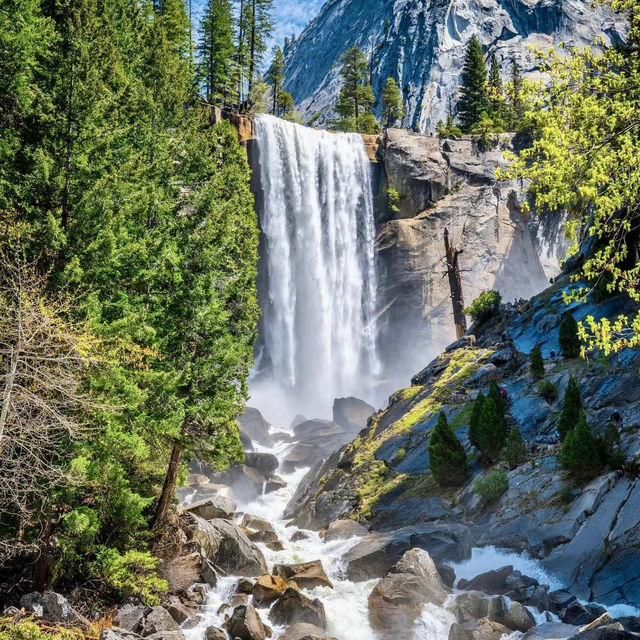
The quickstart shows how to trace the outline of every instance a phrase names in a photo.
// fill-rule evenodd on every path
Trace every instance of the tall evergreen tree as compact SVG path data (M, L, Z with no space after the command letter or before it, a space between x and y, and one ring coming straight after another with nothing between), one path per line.
M484 394L480 390L473 404L469 428L469 436L470 442L474 447L479 448L480 446L479 433L478 431L480 423L480 419L482 408L485 398Z
M497 460L506 442L507 434L507 427L505 405L496 381L491 381L487 397L483 400L474 437L478 447L484 457L491 461Z
M406 110L404 106L402 94L394 78L390 77L387 80L383 93L382 99L384 114L384 118L387 128L390 127L406 115Z
M563 316L559 329L559 342L562 353L567 358L577 358L580 354L580 341L578 335L578 323L570 312L566 312Z
M488 78L488 84L489 98L491 106L491 116L494 122L501 125L504 115L504 109L503 86L499 65L495 54L491 56L489 75Z
M560 457L560 461L563 467L568 470L576 481L581 483L591 480L599 474L602 468L602 464L599 456L597 440L588 425L584 412L582 412L574 429L569 432L563 442Z
M230 95L232 78L232 61L234 49L233 36L233 22L230 0L208 0L207 4L200 23L200 37L196 51L197 55L197 78L203 85L207 103L226 103Z
M274 0L244 0L245 23L244 30L246 40L248 93L251 93L255 81L260 73L260 67L263 61L263 57L267 49L267 42L273 31L274 26L272 16Z
M564 396L561 413L557 425L557 430L560 436L562 442L568 433L574 429L580 417L584 412L580 392L577 384L573 376L570 376Z
M367 58L362 50L355 45L345 53L342 59L342 68L341 73L343 84L336 106L336 111L341 117L341 127L346 130L355 130L358 125L358 120L362 115L369 114L374 101L373 91L369 81L369 70Z
M274 46L273 51L273 57L272 62L266 76L266 81L271 85L272 91L272 113L277 116L280 115L279 110L279 103L283 89L285 75L284 71L285 63L284 53L279 46Z
M468 132L482 119L482 115L489 113L490 105L487 90L487 74L481 45L474 33L466 49L465 58L461 79L461 98L459 104L459 114L461 125L464 131Z
M453 430L447 422L445 414L441 412L438 417L438 421L430 437L428 448L430 469L438 483L444 486L459 486L463 484L468 475L466 454L462 445L457 438Z
M545 373L544 362L540 346L536 345L531 352L530 357L530 371L533 378L537 380L543 378Z
M512 73L510 82L508 86L508 119L511 130L518 130L522 123L524 115L524 107L523 84L522 73L520 68L515 59L512 62Z
M527 460L527 448L518 426L510 432L505 445L505 459L512 470Z

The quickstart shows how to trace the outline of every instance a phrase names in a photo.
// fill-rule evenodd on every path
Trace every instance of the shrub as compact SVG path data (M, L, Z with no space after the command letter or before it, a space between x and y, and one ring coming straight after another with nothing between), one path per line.
M446 419L445 413L441 412L436 426L431 434L428 448L430 469L436 481L443 486L461 486L467 478L467 460L465 451Z
M398 206L400 199L400 195L397 189L389 188L387 191L388 204L391 211L397 214L400 210Z
M578 335L578 325L571 313L568 312L563 315L563 318L559 328L559 342L562 353L567 358L577 358L580 354L580 341Z
M473 404L469 427L469 438L471 445L479 449L479 433L480 417L485 397L483 393L479 392Z
M406 455L406 450L405 448L401 448L396 451L395 458L395 462L401 462L405 459Z
M497 460L506 442L507 434L507 427L504 402L501 396L499 388L496 381L490 383L489 393L482 403L477 424L474 431L474 438L477 447L481 452L484 458L491 461Z
M537 388L538 394L545 399L548 403L552 403L557 399L558 395L557 388L555 384L549 381L542 381L538 383Z
M581 412L576 427L566 435L561 449L560 460L563 467L570 472L573 478L580 483L586 482L597 476L602 469L602 463L599 456L597 440L587 423L585 413Z
M579 389L573 376L571 376L568 383L564 396L562 410L558 421L557 428L561 441L563 441L568 433L575 428L583 411L583 407Z
M94 566L94 575L101 580L120 598L125 599L133 597L139 598L146 604L153 606L158 605L160 601L159 595L168 589L168 584L157 576L158 559L147 552L129 551L122 555L114 549L103 547L98 553Z
M530 357L530 371L533 378L537 380L543 378L545 373L544 362L542 356L541 349L538 344L531 352Z
M478 298L477 297L469 307L464 310L464 313L472 317L474 321L481 322L491 316L497 311L501 302L501 297L500 293L494 290L493 290L482 293Z
M620 448L621 440L619 430L616 424L612 422L607 425L604 435L597 438L600 460L603 465L608 465L610 468L620 470L624 465L625 461L625 457Z
M516 428L511 431L507 439L505 450L505 459L512 470L527 460L527 448L519 428Z
M80 640L84 637L80 631L71 629L65 629L61 628L56 630L49 628L44 630L37 621L29 619L23 620L16 622L9 618L0 618L0 640Z
M507 474L505 470L499 470L476 480L474 487L476 492L489 502L495 501L507 491L509 487L509 482Z

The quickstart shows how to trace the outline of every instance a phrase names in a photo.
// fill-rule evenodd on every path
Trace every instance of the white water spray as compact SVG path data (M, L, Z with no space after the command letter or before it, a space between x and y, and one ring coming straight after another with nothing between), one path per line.
M297 125L266 115L256 116L259 173L263 194L261 225L264 235L264 285L261 292L262 320L262 347L252 385L252 403L262 408L273 421L281 422L298 412L310 417L329 416L334 397L352 395L371 400L373 378L379 373L375 331L376 281L374 247L375 231L370 164L361 136L354 134L334 134Z

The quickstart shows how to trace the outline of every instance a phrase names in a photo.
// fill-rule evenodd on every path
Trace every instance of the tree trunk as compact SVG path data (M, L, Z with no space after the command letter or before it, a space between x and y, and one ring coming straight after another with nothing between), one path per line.
M447 272L451 293L454 320L457 338L460 339L467 330L466 316L463 311L465 306L464 302L458 258L463 252L452 245L449 241L449 232L445 227L444 236L446 254Z
M163 487L153 520L152 526L156 527L163 524L166 519L174 492L175 491L182 450L180 445L176 443L173 448L171 454L168 468Z

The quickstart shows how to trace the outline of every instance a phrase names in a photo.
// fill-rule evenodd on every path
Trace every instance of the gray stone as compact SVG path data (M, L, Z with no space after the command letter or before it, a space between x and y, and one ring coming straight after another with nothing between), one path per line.
M375 413L375 408L367 403L357 398L351 397L345 398L338 398L334 400L333 407L333 421L344 429L357 432L366 427L368 418Z
M300 592L292 588L288 588L285 592L274 604L269 613L269 618L275 625L290 625L301 622L315 625L322 628L326 628L326 616L323 604L317 599L311 599Z
M274 530L272 525L268 521L248 514L244 514L242 521L242 526L255 531L264 531L273 532Z
M272 446L273 442L269 432L270 425L258 410L250 407L246 407L242 415L239 419L240 431L243 436L251 442L256 442L267 447Z
M336 540L348 539L354 537L359 537L369 534L368 530L357 522L353 520L336 520L329 525L325 535L325 541L330 542Z
M73 624L85 627L89 626L89 621L83 616L73 609L65 597L60 594L50 591L46 591L42 593L36 592L29 593L23 596L20 601L20 607L40 618L41 617L51 621L67 624Z
M158 633L177 630L178 628L178 624L167 610L160 606L153 606L147 614L143 625L141 635L147 637Z
M226 631L217 627L209 626L205 631L205 640L228 640L228 635Z
M146 637L150 640L185 640L185 634L180 630L174 630L170 631L165 631L152 634Z
M535 626L535 620L533 616L525 606L518 602L512 602L512 603L508 611L504 617L504 623L509 629L525 632L529 630Z
M242 640L265 640L267 636L271 635L271 630L264 624L255 608L249 605L243 605L235 608L231 617L224 625L232 638Z
M134 632L125 629L114 627L110 629L103 629L100 635L100 640L141 640L142 636Z
M186 506L183 511L189 513L193 513L207 520L220 519L218 518L228 519L232 519L237 508L237 504L229 498L221 495L214 495Z
M278 640L336 640L327 638L325 631L315 625L304 623L297 623L287 628L283 635L279 636Z
M307 589L313 589L319 586L325 586L333 588L333 584L326 574L320 560L290 565L284 564L278 564L274 565L272 573L276 576L280 577L287 581L294 581L300 588Z
M213 563L206 557L202 559L200 574L202 580L211 587L215 587L217 584L218 576Z
M558 640L567 638L573 635L578 628L574 626L556 622L548 622L538 625L524 634L521 640Z
M148 608L142 605L126 604L116 612L113 620L114 626L130 631L137 632L141 629L146 609Z
M462 624L473 621L476 621L484 617L488 617L489 601L481 591L470 591L459 594L456 598L455 603L456 621Z
M277 457L270 453L246 453L245 456L244 464L260 471L263 475L268 476L277 470L279 463Z

